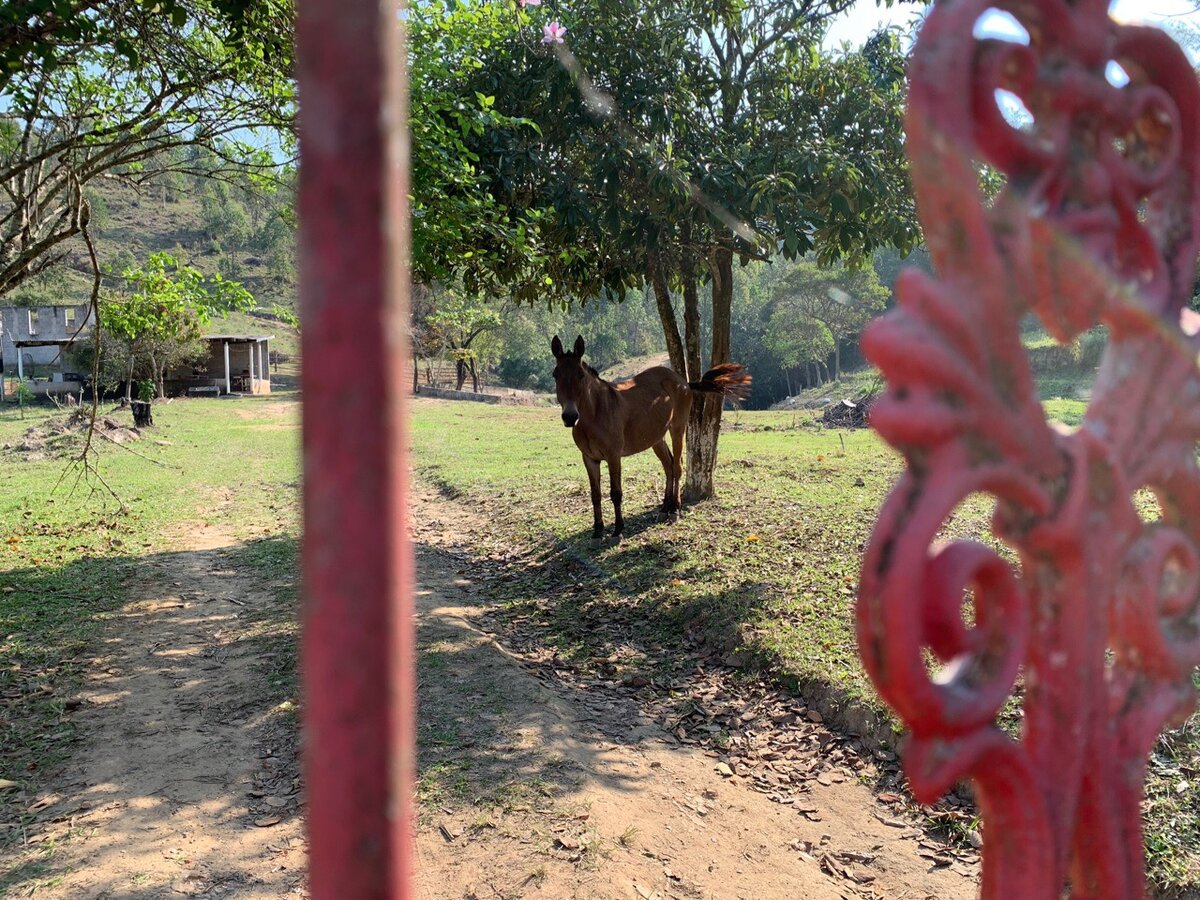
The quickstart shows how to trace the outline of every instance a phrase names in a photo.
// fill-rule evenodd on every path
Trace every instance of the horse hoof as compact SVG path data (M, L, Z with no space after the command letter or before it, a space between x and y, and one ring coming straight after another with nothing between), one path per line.
M591 537L592 540L597 541L603 539L604 533L603 528L597 528L592 531Z

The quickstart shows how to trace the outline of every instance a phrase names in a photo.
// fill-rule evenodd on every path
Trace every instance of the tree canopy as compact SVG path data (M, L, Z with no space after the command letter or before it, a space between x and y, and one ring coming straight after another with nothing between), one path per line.
M123 273L131 291L125 295L107 295L100 304L100 324L103 332L102 343L114 341L127 371L127 397L138 365L143 366L155 385L159 396L164 396L164 377L166 370L194 351L204 329L213 318L235 310L246 310L253 307L254 299L242 285L227 281L219 275L209 279L193 267L182 264L168 253L154 253L144 265L129 268Z
M91 214L86 187L100 177L141 185L175 172L215 178L276 177L279 151L290 152L295 100L290 54L291 0L173 0L165 7L134 2L74 0L19 0L16 10L6 5L0 34L7 34L9 68L0 85L0 296L62 258L62 244L82 231ZM24 15L34 35L14 38L10 16ZM78 22L60 23L61 13L80 6Z
M168 18L176 27L183 27L197 11L203 8L220 28L225 42L259 47L265 59L291 56L291 0L210 0L201 6L192 0L11 0L0 6L0 93L17 73L34 70L47 74L60 67L74 64L84 59L89 51L101 46L110 45L134 66L140 58L138 33L152 18Z
M716 5L696 0L578 0L561 12L561 31L539 40L535 24L509 7L508 19L472 0L456 0L427 10L437 32L489 19L488 38L471 42L471 64L455 74L455 95L485 104L494 118L481 129L460 131L469 158L450 146L450 159L467 159L483 193L513 220L531 223L536 254L531 268L542 278L501 276L516 297L585 299L653 284L671 365L694 381L706 366L729 361L734 265L754 259L811 255L825 265L844 259L861 266L879 246L910 247L918 238L903 149L904 58L898 35L880 31L862 49L823 53L819 47L826 23L851 5L851 0L758 0ZM718 403L697 403L695 427L689 433L689 496L709 495L720 413ZM701 347L699 286L708 283L711 295L711 348ZM414 58L433 50L414 32ZM478 263L465 247L459 265Z

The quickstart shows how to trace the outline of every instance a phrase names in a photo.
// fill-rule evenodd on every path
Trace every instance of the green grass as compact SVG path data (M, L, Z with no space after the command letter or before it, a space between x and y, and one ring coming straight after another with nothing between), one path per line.
M120 504L94 480L78 480L67 459L75 440L57 448L64 455L33 461L11 448L29 427L61 413L41 405L27 410L24 421L10 404L0 405L0 494L0 776L35 791L42 773L63 759L75 737L66 701L80 673L81 659L109 615L126 600L126 590L143 559L178 548L193 529L218 524L249 545L242 551L273 567L286 552L268 542L286 542L297 530L298 406L291 397L277 396L240 400L181 400L155 406L155 427L126 449L101 440L99 472L121 499ZM16 807L0 797L0 819L11 819ZM128 411L113 414L128 420Z
M577 596L568 591L545 614L555 619L560 649L582 660L602 653L591 623L617 613L637 617L652 644L675 643L697 624L718 649L739 649L794 682L831 682L868 703L873 695L858 664L851 630L853 598L860 556L883 494L900 472L900 462L871 432L818 429L805 415L788 412L746 412L730 415L721 442L720 497L686 514L673 526L657 524L657 510L663 487L661 466L651 453L623 461L627 539L618 545L593 546L586 478L568 431L546 410L477 407L421 401L414 406L412 436L416 469L428 479L485 507L490 518L529 543L556 541L616 579L612 585ZM963 511L959 522L981 526L985 508ZM542 586L535 582L526 596L512 598L521 607L532 607Z
M861 557L883 498L901 470L900 459L868 431L823 430L802 412L748 412L728 414L721 444L717 499L688 510L675 525L659 524L656 513L662 489L661 467L650 453L623 462L627 537L620 545L592 543L586 477L569 434L552 410L416 401L411 422L414 465L420 476L481 511L494 531L492 539L540 549L533 565L501 586L510 616L538 623L541 640L558 651L559 660L587 671L618 651L654 675L718 661L747 662L782 685L795 688L818 685L878 712L882 711L859 662L853 632L853 605ZM1152 878L1162 888L1176 891L1200 886L1200 721L1163 739L1150 766L1147 839ZM943 529L947 537L984 537L991 508L988 498L969 496ZM1078 424L1084 408L1079 400L1047 402L1048 415L1069 425ZM605 483L605 515L611 527L611 508Z

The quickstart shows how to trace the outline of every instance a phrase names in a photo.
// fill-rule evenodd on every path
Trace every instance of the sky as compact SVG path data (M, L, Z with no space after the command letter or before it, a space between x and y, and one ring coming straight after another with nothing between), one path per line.
M879 9L872 0L861 0L841 19L832 26L826 41L826 46L836 46L845 41L858 45L881 24L907 25L917 14L913 6L895 6L890 9ZM1185 18L1200 27L1200 16L1186 0L1116 0L1111 8L1114 17L1123 21L1160 21L1173 18Z

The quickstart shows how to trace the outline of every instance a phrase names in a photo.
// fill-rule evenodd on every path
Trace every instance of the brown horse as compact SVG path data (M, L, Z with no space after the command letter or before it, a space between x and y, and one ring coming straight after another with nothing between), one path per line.
M689 382L668 367L652 367L625 381L611 383L601 379L595 369L582 361L586 343L578 336L572 352L565 352L558 336L553 337L551 348L556 361L554 376L564 425L573 429L573 439L581 452L589 478L594 519L593 538L601 538L604 526L601 511L600 462L605 461L609 467L611 496L615 514L614 537L619 539L623 531L621 476L621 459L652 448L662 464L667 481L662 511L672 516L680 507L683 441L693 401L693 392L714 393L742 400L748 393L751 378L742 365L729 363L714 367L698 382ZM667 447L665 436L670 431L671 449Z

